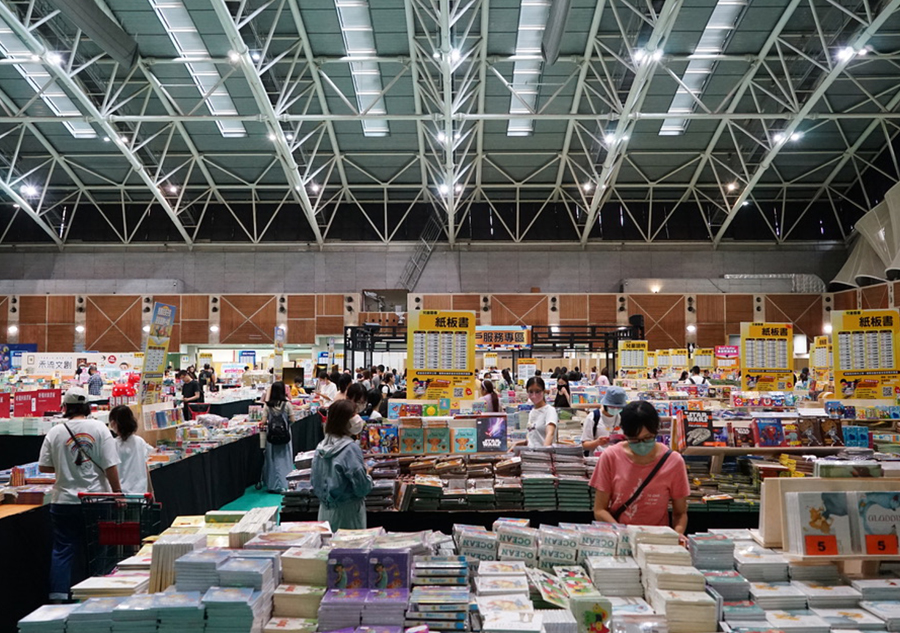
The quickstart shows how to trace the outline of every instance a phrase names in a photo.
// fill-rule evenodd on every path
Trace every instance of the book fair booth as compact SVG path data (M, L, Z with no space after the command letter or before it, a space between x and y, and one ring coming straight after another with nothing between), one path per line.
M859 290L824 295L410 295L407 313L358 313L359 296L216 297L138 297L127 340L133 349L73 353L23 313L0 324L19 335L6 345L0 393L0 555L16 573L0 573L0 631L110 630L307 631L533 633L900 630L898 529L900 522L900 309ZM128 546L116 544L113 558L73 587L74 604L45 605L51 536L47 502L54 478L36 468L43 438L60 420L61 399L80 366L96 366L104 383L91 400L94 417L103 421L112 406L129 405L136 415L139 435L154 448L148 460L155 498L153 530ZM665 526L628 526L595 521L592 477L605 449L585 450L581 440L610 388L655 408L661 422L656 440L683 456L689 483L686 537ZM365 501L366 530L333 530L319 519L320 502L310 477L327 405L318 394L317 372L347 370L353 383L376 366L398 375L382 406L355 438L373 482ZM293 385L292 472L283 491L257 491L265 448L264 392L277 379ZM567 392L552 446L525 446L532 404L524 387L537 374L545 380L547 403L555 400L563 366ZM185 409L171 370L208 364L215 373L202 403ZM86 349L113 343L93 327L76 335ZM500 407L492 411L483 395L483 380L493 383ZM238 509L230 503L263 496L265 503Z

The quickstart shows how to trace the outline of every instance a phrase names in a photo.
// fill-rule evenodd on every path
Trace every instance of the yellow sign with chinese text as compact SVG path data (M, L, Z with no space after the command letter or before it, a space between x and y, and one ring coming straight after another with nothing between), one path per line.
M741 323L741 389L748 391L780 391L793 389L792 357L793 341L793 323L767 323Z
M900 363L898 358L897 337L900 332L900 310L896 309L832 311L832 358L835 388L842 398L866 399L893 399L900 391Z
M456 400L473 398L476 394L475 367L475 313L468 311L449 311L423 310L410 313L408 327L408 359L407 398L435 400L446 398Z

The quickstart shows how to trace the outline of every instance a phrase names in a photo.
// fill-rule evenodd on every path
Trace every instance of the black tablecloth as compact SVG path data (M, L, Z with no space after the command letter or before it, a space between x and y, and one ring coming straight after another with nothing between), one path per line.
M39 457L40 449L43 442L44 436L18 436L4 435L0 437L0 470L4 470L14 466L37 461Z
M291 428L292 434L292 443L294 454L315 449L318 444L324 439L324 433L321 414L315 413L307 416L292 424Z
M206 412L208 407L208 413L231 419L230 418L236 415L245 414L249 412L249 407L257 400L251 399L237 401L219 404L213 403L196 403L196 408L201 412ZM189 405L193 410L195 407L195 402Z
M49 572L51 541L49 506L43 506L29 511L0 519L0 595L0 631L13 632L17 630L15 622L46 602L49 590Z

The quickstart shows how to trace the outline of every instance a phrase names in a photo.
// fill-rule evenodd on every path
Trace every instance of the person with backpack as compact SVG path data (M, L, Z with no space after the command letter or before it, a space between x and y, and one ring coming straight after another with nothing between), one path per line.
M694 385L708 384L709 382L706 377L701 375L701 371L699 367L695 365L691 369L691 374L688 380Z
M621 439L621 431L619 419L619 414L627 402L627 395L624 389L615 386L608 388L601 402L601 408L595 410L587 417L583 423L581 442L586 455L590 455L602 447L607 445L611 439Z
M265 403L264 414L266 421L266 439L264 473L264 481L269 493L280 493L288 488L287 475L294 469L290 425L294 417L294 411L287 397L285 386L282 381L277 381L271 385L268 399Z

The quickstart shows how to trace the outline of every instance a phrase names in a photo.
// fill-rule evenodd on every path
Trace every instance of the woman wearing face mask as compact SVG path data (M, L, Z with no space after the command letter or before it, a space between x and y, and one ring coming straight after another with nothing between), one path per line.
M626 405L620 415L622 431L627 440L604 450L589 484L596 489L594 515L597 521L630 525L669 525L669 504L672 506L672 527L684 538L687 522L687 501L690 491L685 465L682 456L656 441L660 423L657 411L649 402L635 401Z
M622 432L620 426L619 415L622 409L627 403L627 395L623 388L617 387L609 387L601 401L601 408L593 411L583 422L581 441L585 453L589 455L610 442L623 439Z
M527 437L527 448L534 448L544 446L550 446L555 443L558 420L556 409L548 404L545 399L546 388L543 379L539 377L531 377L526 384L526 389L528 396L534 407L529 413Z
M266 441L264 469L264 481L269 492L278 493L288 489L287 475L294 469L292 443L290 436L290 424L297 419L291 404L287 397L286 387L281 380L270 385L263 413L268 426L278 419L287 422L288 436L286 443L275 444L270 441Z
M314 492L320 501L318 521L328 521L333 531L340 529L366 529L365 497L371 490L373 483L367 471L360 446L351 438L362 431L365 422L356 414L356 405L348 400L341 400L329 407L325 430L325 438L318 446L312 462L311 481Z
M570 407L570 401L571 401L569 389L569 382L566 374L560 374L557 379L557 394L553 406L557 408L566 408Z
M331 381L328 374L322 369L318 374L318 385L316 389L316 393L320 398L322 406L325 407L329 406L337 397L338 392L337 385Z

